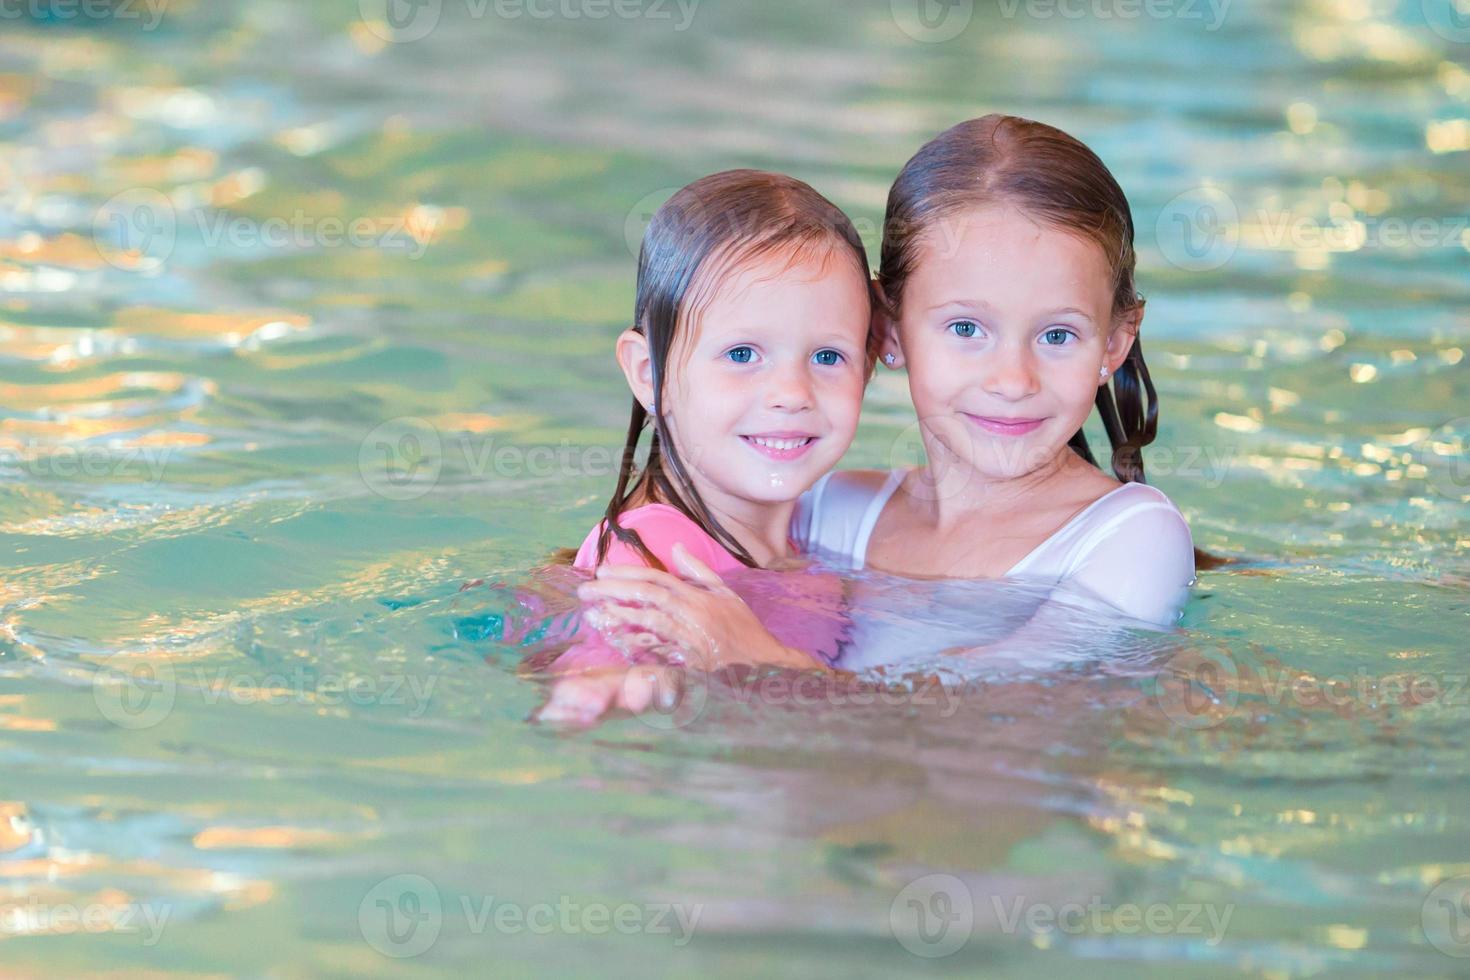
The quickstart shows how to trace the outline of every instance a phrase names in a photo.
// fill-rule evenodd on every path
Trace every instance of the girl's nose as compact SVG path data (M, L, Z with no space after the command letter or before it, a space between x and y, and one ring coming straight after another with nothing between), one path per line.
M1014 401L1036 394L1041 388L1033 357L1026 351L999 350L994 354L984 381L985 391L1003 399Z
M793 412L811 409L814 405L813 389L810 376L804 365L778 369L772 377L767 392L767 403L770 408Z

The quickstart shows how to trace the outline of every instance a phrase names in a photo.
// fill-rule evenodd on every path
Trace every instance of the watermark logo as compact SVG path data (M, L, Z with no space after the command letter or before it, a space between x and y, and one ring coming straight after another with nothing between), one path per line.
M372 33L387 43L406 43L420 40L437 28L442 12L442 0L359 0L359 9L363 22Z
M126 190L112 197L93 215L93 239L102 258L114 267L125 270L153 269L161 266L171 256L177 240L178 222L177 212L168 197L156 189L138 187Z
M1421 8L1427 24L1433 32L1441 37L1454 43L1470 43L1470 0L1421 0Z
M975 0L890 0L891 15L895 23L904 34L916 41L923 43L943 43L954 39L964 32L973 18L975 10Z
M645 236L654 216L678 195L680 199L667 219L672 223L686 227L695 227L724 221L732 237L755 234L763 229L754 225L742 226L740 220L728 213L709 213L701 194L672 186L655 189L642 197L627 212L624 222L624 239L630 255L636 259L640 254Z
M150 728L160 723L171 713L177 696L178 682L174 666L166 661L143 660L132 654L118 653L108 657L92 675L92 694L99 711L107 720L125 729L138 730Z
M438 481L443 463L443 447L437 428L425 419L408 416L389 420L375 427L360 444L358 463L360 476L371 491L389 500L404 501L416 499L430 492Z
M978 439L962 428L955 419L939 417L918 420L905 427L891 442L884 462L888 470L905 469L919 469L917 478L909 481L906 491L920 499L932 500L947 499L963 493L974 471L965 459L973 460L977 457ZM936 448L931 458L926 437L931 440Z
M1211 187L1198 187L1178 195L1165 204L1155 224L1156 244L1166 260L1179 269L1190 272L1202 272L1216 270L1227 264L1237 251L1240 239L1238 210L1233 200L1221 190Z
M936 873L924 876L911 882L900 891L891 904L889 912L890 929L896 940L911 954L928 959L944 958L958 952L969 941L975 926L974 898L964 882L953 875Z
M924 440L924 428L921 420L911 423L898 433L891 442L885 460L887 469L923 467L927 463L928 455Z
M1427 483L1438 493L1454 501L1470 501L1470 417L1463 417L1446 422L1418 444L1416 454L1419 463L1425 467Z
M1431 890L1421 907L1421 926L1426 939L1438 950L1448 956L1456 958L1470 958L1470 875L1459 875L1442 881Z
M624 240L630 254L636 259L640 254L643 240L654 215L680 188L666 187L654 191L641 197L627 213L624 223Z
M417 874L401 874L380 881L363 897L358 910L358 924L361 935L373 949L385 956L397 959L416 957L430 949L438 940L444 921L443 905L439 891L429 879Z
M701 717L709 701L709 673L696 667L663 667L659 668L633 667L623 681L624 704L647 703L647 709L635 713L638 720L648 727L663 731L682 729Z
M1155 700L1163 712L1175 725L1194 730L1212 728L1224 722L1235 710L1239 697L1240 671L1233 658L1225 651L1191 649L1175 654L1155 678Z

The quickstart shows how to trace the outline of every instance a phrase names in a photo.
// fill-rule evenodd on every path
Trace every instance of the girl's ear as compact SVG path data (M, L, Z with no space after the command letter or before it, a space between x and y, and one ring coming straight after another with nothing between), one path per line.
M871 332L877 342L878 359L887 366L896 370L903 367L905 363L896 320L888 315L889 305L885 294L876 277L871 284L877 301L872 314Z
M616 356L634 397L652 413L655 401L652 374L652 362L647 338L642 333L630 328L620 334L616 343Z
M1137 306L1116 318L1106 346L1104 364L1109 376L1115 373L1127 358L1139 334L1144 314L1144 304L1140 302Z

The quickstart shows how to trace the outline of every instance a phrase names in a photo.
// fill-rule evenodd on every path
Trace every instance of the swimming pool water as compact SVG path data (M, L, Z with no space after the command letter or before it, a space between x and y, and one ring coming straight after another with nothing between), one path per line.
M1096 976L1458 975L1470 950L1467 633L1470 286L1470 38L1447 3L1377 0L1210 4L1006 4L803 3L567 4L309 5L262 1L118 6L85 18L45 2L0 26L0 832L0 971L7 974L526 975L1054 975L1080 966ZM1199 546L1243 560L1203 576L1178 635L1071 635L1058 662L1009 674L906 679L809 698L763 681L702 691L698 709L564 734L525 723L542 692L517 669L547 615L517 592L552 547L576 544L603 508L628 403L609 351L631 308L635 245L651 209L683 182L732 165L781 169L811 182L850 212L874 249L888 182L919 144L952 122L993 110L1032 116L1077 133L1114 169L1136 208L1147 349L1164 408L1150 477L1186 510ZM991 622L1007 591L983 584L934 593L878 581L868 613L911 626ZM911 462L916 439L902 378L879 373L848 465Z

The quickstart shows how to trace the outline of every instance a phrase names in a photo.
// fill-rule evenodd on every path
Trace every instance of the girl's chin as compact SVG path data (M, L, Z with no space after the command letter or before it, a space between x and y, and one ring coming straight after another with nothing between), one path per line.
M742 496L751 501L769 504L779 504L795 501L812 483L805 481L777 480L773 478L772 482L762 485L747 486Z
M1009 452L985 452L970 455L962 461L969 466L979 478L990 480L1008 480L1022 478L1053 466L1060 453L1066 450L1066 446L1036 447L1029 446L1023 447L1017 446Z
M755 462L747 466L732 467L718 474L704 472L704 483L717 493L755 503L772 505L794 502L824 475L835 467L838 461L829 451L818 455L809 455L797 462Z
M738 495L754 502L773 504L792 502L813 485L821 474L813 475L806 472L787 472L774 470L769 472L749 475L741 480Z

